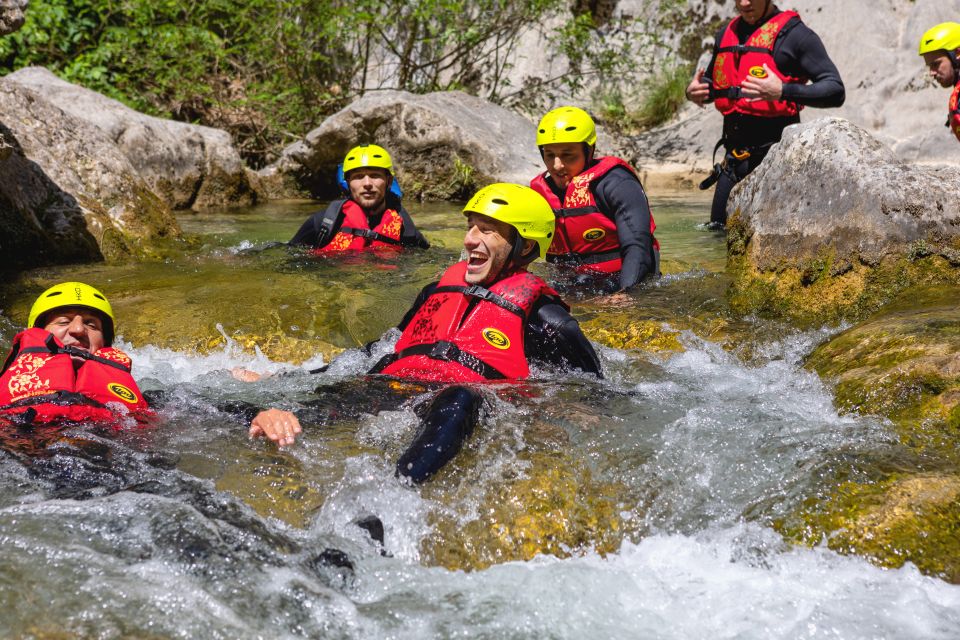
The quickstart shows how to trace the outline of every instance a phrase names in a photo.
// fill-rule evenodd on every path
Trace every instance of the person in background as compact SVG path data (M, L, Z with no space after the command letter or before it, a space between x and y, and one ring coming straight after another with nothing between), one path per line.
M655 225L645 192L634 170L624 160L611 156L595 157L597 135L593 119L583 109L567 106L551 110L539 122L536 141L546 170L531 181L530 186L547 200L556 215L556 235L547 254L547 261L576 270L578 284L595 285L608 292L629 290L647 277L659 275L659 244L654 235Z
M919 52L928 68L930 75L941 87L952 88L952 92L948 101L947 125L956 138L960 141L960 60L960 24L953 22L945 22L934 26L922 35L919 45Z
M824 108L840 107L845 99L845 89L836 67L829 57L819 37L803 23L796 12L779 10L771 0L735 0L738 16L725 25L716 36L713 55L706 69L699 69L686 89L686 98L700 107L711 101L723 117L723 135L717 146L725 149L724 159L699 186L704 190L715 184L710 223L714 227L724 227L727 217L727 201L733 186L756 168L774 143L779 141L786 126L800 122L799 112L805 106Z
M400 192L396 185L391 157L383 147L369 144L355 147L347 152L342 164L343 186L349 197L332 201L325 210L316 213L304 222L288 244L310 246L315 254L322 255L384 247L406 247L429 248L429 243L416 228L410 215L400 203Z

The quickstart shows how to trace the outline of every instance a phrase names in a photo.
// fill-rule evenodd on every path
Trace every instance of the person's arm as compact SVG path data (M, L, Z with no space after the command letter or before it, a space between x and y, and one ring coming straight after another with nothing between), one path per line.
M402 206L397 210L403 222L402 227L400 241L402 246L426 249L430 247L429 243L416 227L409 213Z
M320 248L328 243L333 237L342 224L343 218L341 209L345 199L332 201L325 210L316 212L302 224L300 228L288 244L293 245L304 245L316 248ZM334 222L330 232L321 244L320 236L325 218L329 214Z
M650 214L649 205L643 188L634 175L624 168L618 167L610 171L597 185L595 194L599 208L615 221L619 240L622 264L620 275L620 289L625 290L635 286L646 276L656 270L653 261L653 237L650 231Z
M531 320L527 326L525 338L525 350L529 358L562 367L574 368L603 377L600 361L593 347L580 328L579 324L570 314L564 306L547 299L532 311Z
M782 99L807 106L819 108L832 108L842 106L845 100L845 88L835 64L829 57L819 36L801 22L784 35L775 52L775 58L778 68L791 75L809 78L810 84L784 84L782 91Z

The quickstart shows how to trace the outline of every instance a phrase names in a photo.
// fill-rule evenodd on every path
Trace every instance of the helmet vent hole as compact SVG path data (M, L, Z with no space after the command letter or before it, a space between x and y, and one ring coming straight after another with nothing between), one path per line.
M98 294L94 294L94 298L95 297L102 300L106 300L103 296Z
M495 204L503 205L507 205L510 204L506 201L500 198L493 198L491 202Z
M566 131L575 131L577 127L575 126L569 126L564 129Z
M546 130L542 128L540 130L539 128L539 133L543 134L544 132L545 134Z
M61 291L57 291L52 293L51 293L46 297L50 298L61 295L62 293Z

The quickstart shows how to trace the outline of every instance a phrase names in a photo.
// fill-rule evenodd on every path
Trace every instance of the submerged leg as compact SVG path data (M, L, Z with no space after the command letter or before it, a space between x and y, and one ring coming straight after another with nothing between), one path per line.
M452 386L442 390L431 403L426 416L421 423L420 431L412 443L398 460L396 474L408 477L415 483L423 482L435 474L459 452L465 442L470 436L478 419L482 398L478 391L466 387Z

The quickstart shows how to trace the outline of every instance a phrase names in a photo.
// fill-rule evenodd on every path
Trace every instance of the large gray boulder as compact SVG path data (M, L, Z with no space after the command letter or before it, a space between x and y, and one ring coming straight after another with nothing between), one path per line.
M15 32L23 25L25 19L24 12L28 4L28 0L0 0L0 36L6 35Z
M172 208L201 210L208 207L252 204L257 198L247 174L247 170L228 133L212 128L148 116L95 92L62 80L45 68L27 67L5 76L1 82L22 86L32 90L67 113L96 127L112 140L154 192Z
M278 161L259 173L267 190L274 197L290 196L304 190L317 197L329 197L335 190L335 172L346 151L356 144L375 143L385 147L391 154L399 180L406 194L423 198L448 199L467 196L479 185L500 181L526 184L542 167L535 143L535 125L523 117L485 100L457 91L419 95L396 91L370 92L346 108L331 116L302 140L286 148Z
M870 134L845 119L829 118L786 128L782 142L774 146L761 166L735 188L730 200L729 240L732 262L742 285L759 280L773 286L768 294L787 298L811 296L814 308L829 299L837 306L861 304L865 295L890 295L912 278L958 278L960 262L960 175L953 166L932 167L905 163ZM890 288L885 292L870 292L874 285ZM924 271L919 267L924 258L931 269Z
M0 132L12 148L0 162L0 224L4 230L0 237L0 255L4 269L84 260L113 259L150 252L154 243L161 238L180 235L179 227L168 206L154 194L127 158L101 130L63 111L32 91L17 84L0 81Z

